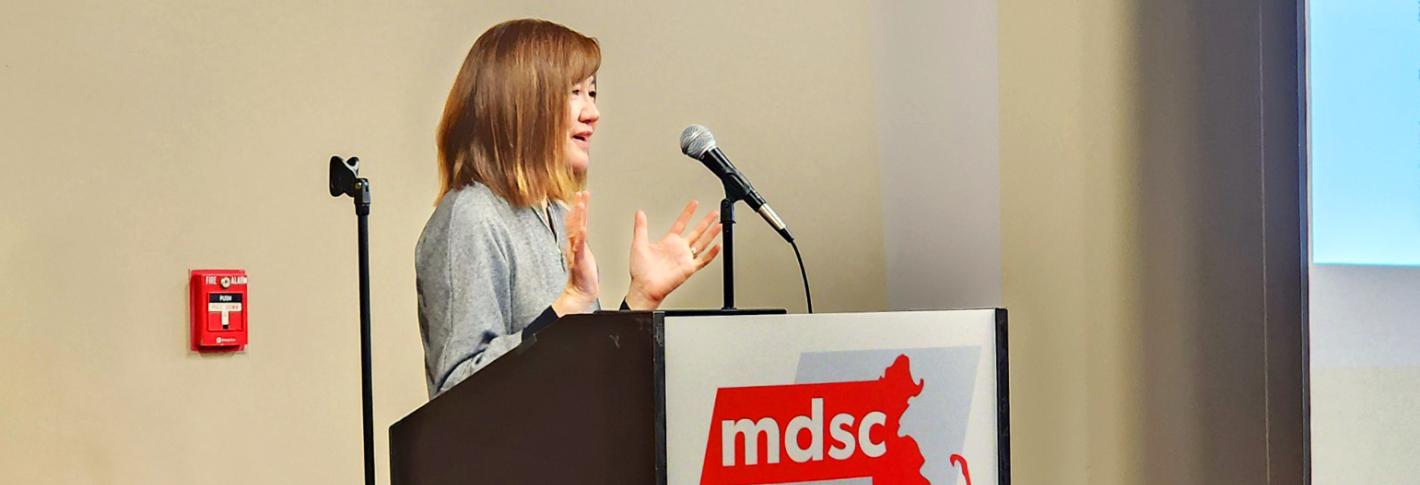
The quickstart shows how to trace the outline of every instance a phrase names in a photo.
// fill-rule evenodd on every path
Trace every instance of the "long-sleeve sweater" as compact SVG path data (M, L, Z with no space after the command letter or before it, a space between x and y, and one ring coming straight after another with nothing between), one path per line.
M425 352L426 381L431 399L449 389L521 343L524 331L539 327L556 318L550 306L566 286L567 274L561 249L566 244L564 222L566 208L551 203L545 213L541 208L516 208L481 184L475 183L447 193L426 224L416 248L416 282L420 328Z

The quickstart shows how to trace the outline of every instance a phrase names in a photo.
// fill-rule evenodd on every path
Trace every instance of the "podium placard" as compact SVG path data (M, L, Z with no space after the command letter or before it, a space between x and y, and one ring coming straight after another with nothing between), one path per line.
M1009 450L1005 310L985 310L725 317L665 317L664 322L665 446L667 483L784 483L871 477L875 483L934 483L986 485L1009 483Z
M563 318L390 427L390 468L392 485L430 485L487 483L785 483L845 479L849 483L1009 485L1009 464L1005 309L952 311L800 315L674 316L659 312L604 312Z

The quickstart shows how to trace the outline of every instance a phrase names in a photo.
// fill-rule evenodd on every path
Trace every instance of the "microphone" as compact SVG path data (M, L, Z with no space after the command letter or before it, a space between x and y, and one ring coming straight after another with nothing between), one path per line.
M732 200L742 199L788 242L793 243L794 239L784 222L742 174L735 167L718 147L713 135L708 128L700 125L691 125L682 132L680 140L682 152L686 155L699 161L714 173L721 181L725 188L727 197Z

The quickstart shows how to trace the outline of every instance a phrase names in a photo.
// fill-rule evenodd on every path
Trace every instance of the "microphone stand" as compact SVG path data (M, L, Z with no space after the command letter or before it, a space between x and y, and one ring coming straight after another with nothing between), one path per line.
M724 300L722 311L726 313L736 313L734 289L735 284L734 271L734 251L733 228L735 221L735 203L744 200L748 197L743 185L730 183L727 179L722 178L722 184L725 195L720 204L720 219L722 232L723 284L723 296Z
M364 453L364 475L366 485L375 485L373 416L372 407L371 334L371 318L368 250L368 217L371 201L370 183L367 179L358 177L358 157L351 157L347 163L336 156L332 156L330 163L329 189L332 196L348 195L353 198L357 222L360 307L363 439Z
M695 316L700 315L752 315L783 314L787 312L783 309L740 309L735 307L735 288L733 227L735 223L735 203L748 199L749 195L743 187L748 184L733 184L726 182L723 184L725 195L720 204L720 222L722 226L723 290L724 303L722 309L709 311L693 310L667 311L667 315Z
M371 329L370 285L368 247L368 216L370 208L370 186L366 179L360 178L357 184L359 193L354 202L358 221L358 252L359 266L361 354L363 436L364 448L364 474L368 485L375 484L372 397Z
M734 253L733 226L735 222L734 210L736 201L730 198L730 188L726 186L726 196L720 203L720 220L722 232L721 236L722 240L723 286L723 297L724 301L722 310L735 310L734 293Z
M770 315L787 314L786 310L781 308L743 309L735 307L734 255L733 226L735 222L734 210L736 202L746 200L748 195L741 189L727 183L724 184L725 196L720 205L720 222L722 226L722 232L723 290L724 300L723 307L719 309L683 309L661 310L666 316L713 316L736 315Z

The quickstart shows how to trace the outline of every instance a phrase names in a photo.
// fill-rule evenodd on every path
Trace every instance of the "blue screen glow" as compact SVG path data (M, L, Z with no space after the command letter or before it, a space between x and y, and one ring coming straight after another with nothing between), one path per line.
M1312 254L1314 264L1420 265L1420 0L1311 0L1309 5Z

